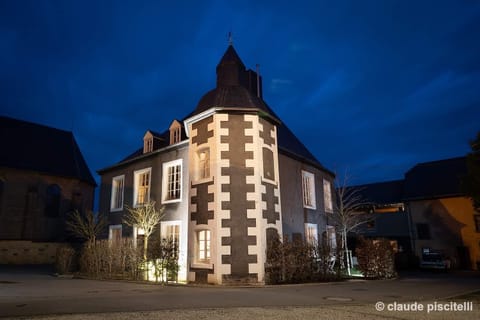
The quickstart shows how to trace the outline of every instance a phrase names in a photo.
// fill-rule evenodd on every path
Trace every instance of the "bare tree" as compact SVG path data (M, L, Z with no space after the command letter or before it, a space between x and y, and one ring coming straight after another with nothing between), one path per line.
M96 239L105 228L108 224L108 220L106 216L102 214L95 214L91 211L87 210L84 214L79 212L78 210L74 210L69 216L66 220L66 229L72 234L82 239L87 241L87 245L91 246L95 244Z
M144 239L143 256L145 260L147 259L148 241L150 236L153 232L155 228L160 222L163 217L164 205L158 211L155 207L155 201L151 201L143 205L133 208L126 206L128 213L124 218L124 223L130 226L138 228L143 230L144 234Z
M337 232L340 236L341 240L341 255L343 258L346 254L346 267L349 275L350 274L351 260L348 248L347 239L348 233L354 231L360 226L373 220L374 216L367 210L369 203L365 201L361 193L363 189L361 188L348 186L349 178L346 172L341 182L337 176L336 183L336 198L334 202L333 214L331 216L332 220Z

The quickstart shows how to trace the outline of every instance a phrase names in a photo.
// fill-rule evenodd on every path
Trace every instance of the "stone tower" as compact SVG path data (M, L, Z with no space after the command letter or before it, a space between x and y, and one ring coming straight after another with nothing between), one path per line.
M188 280L192 282L222 284L245 283L264 283L267 241L267 235L277 234L282 235L277 133L277 128L280 122L262 98L261 78L255 71L247 70L231 43L216 68L217 77L216 88L203 95L194 112L184 121L189 141L189 184L190 192L188 238Z

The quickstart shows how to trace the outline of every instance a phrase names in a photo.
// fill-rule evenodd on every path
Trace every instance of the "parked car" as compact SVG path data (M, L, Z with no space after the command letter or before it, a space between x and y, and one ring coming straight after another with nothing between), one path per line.
M443 253L434 250L428 249L429 250L424 249L420 263L420 268L422 269L445 270L447 270L451 268L451 263L450 259L446 258Z

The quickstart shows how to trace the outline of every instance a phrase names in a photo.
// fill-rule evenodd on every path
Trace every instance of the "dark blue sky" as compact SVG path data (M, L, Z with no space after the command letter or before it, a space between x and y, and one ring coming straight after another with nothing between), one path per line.
M459 156L469 151L468 143L480 128L480 0L441 1L257 1L23 1L0 1L0 114L72 131L92 171L114 164L141 146L146 129L164 131L174 118L181 119L195 108L202 95L215 86L215 67L227 47L227 32L233 31L234 46L247 67L254 68L258 62L264 82L264 98L281 118L328 169L341 173L348 168L354 183L365 183L402 178L404 172L417 163Z

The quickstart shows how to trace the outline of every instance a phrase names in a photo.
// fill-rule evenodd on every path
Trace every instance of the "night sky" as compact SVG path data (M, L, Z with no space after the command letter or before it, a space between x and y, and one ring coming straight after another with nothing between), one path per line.
M232 32L235 49L247 67L254 69L258 62L263 77L264 99L326 168L341 174L347 169L355 184L401 179L404 173L416 163L461 156L469 151L468 143L480 129L480 0L432 1L258 1L46 1L2 0L0 4L0 109L3 115L72 131L92 171L99 182L95 171L114 164L143 145L143 136L147 129L163 132L174 118L181 119L194 109L202 95L215 86L215 68L227 47L227 33Z

